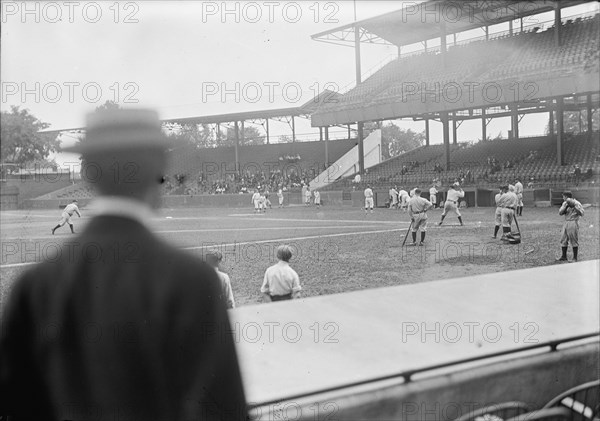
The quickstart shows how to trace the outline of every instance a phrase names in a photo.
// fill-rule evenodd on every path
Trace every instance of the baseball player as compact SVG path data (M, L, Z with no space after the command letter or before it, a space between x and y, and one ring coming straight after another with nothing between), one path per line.
M271 210L272 208L272 204L270 200L269 199L270 194L268 190L265 190L264 194L265 200L265 209L268 206Z
M80 210L77 205L77 201L78 200L74 199L71 204L67 205L64 209L61 215L61 218L59 222L51 231L54 236L54 234L56 229L62 227L66 222L70 228L72 233L74 234L74 226L71 221L71 218L75 212L80 218L81 216Z
M431 187L429 190L430 197L430 201L432 204L434 209L435 207L436 209L437 201L437 194L438 192L434 183Z
M513 219L515 210L518 203L518 198L514 191L514 186L510 185L506 186L506 185L502 187L503 193L501 198L501 202L502 206L501 215L503 231L502 240L506 240L511 233Z
M523 206L523 185L520 180L520 178L516 178L515 181L516 181L514 186L515 188L515 192L518 198L518 202L516 211L518 216L522 216Z
M308 186L305 192L305 205L308 206L310 205L311 195L312 194L310 188L309 190Z
M314 195L314 204L319 208L321 204L320 199L320 192L317 190L315 190Z
M578 221L580 217L584 216L584 209L580 202L575 199L570 191L565 191L563 194L563 202L559 211L559 215L565 215L565 222L563 226L561 239L562 255L557 261L567 261L567 253L568 245L570 242L573 252L573 261L577 263L578 257L578 237L579 225Z
M366 188L364 191L365 201L365 212L366 214L369 209L371 213L373 213L374 200L373 197L373 192L369 184Z
M260 211L260 193L257 191L255 191L251 199L251 203L254 203L255 213L259 213Z
M396 188L392 186L389 191L390 201L390 209L399 207L398 206L398 192Z
M264 213L266 213L266 199L264 191L261 191L259 197L259 212L261 211Z
M406 211L409 195L405 190L401 189L402 190L399 190L398 194L400 206L401 209Z
M278 197L279 207L282 208L283 206L284 197L282 188L279 188L277 195Z
M457 181L453 185L451 185L449 190L448 190L443 212L441 216L441 221L437 224L441 226L447 213L451 211L455 212L462 227L463 223L461 214L458 208L459 199L464 198L465 194Z
M408 203L408 212L412 222L412 228L411 232L413 241L412 246L416 245L417 231L421 228L421 233L419 246L423 245L425 238L427 226L427 216L426 212L433 206L431 202L421 197L421 189L416 188L413 196Z
M499 191L495 196L495 202L496 206L495 215L495 222L494 233L492 238L495 239L497 238L497 234L502 223L502 213L501 215L503 204L501 199L504 192L502 187L503 186L499 187Z

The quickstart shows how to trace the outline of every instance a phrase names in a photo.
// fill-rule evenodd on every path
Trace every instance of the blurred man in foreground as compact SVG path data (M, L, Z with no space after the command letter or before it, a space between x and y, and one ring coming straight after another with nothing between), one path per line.
M83 177L94 186L100 196L93 207L96 214L75 242L72 253L63 252L59 259L39 264L21 277L14 286L4 314L0 343L0 413L12 415L14 420L113 419L166 420L210 419L246 419L246 403L225 305L220 297L221 284L213 268L165 243L152 234L146 224L160 201L160 187L166 166L165 143L156 113L148 110L112 110L91 114L88 118L86 138L71 150L83 153Z

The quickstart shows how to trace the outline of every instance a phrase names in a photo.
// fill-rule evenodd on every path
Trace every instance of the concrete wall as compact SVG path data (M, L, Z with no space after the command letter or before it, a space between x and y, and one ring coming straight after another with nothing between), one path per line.
M2 183L2 189L9 188L14 188L18 189L18 196L17 200L19 208L23 205L24 201L52 192L65 187L71 184L68 172L63 174L43 174L39 176L23 178L21 179L9 179Z
M187 207L243 208L248 208L252 207L250 194L226 194L224 195L208 195L188 196L184 195L164 196L163 201L163 206L168 208ZM346 205L359 208L364 208L364 194L362 190L356 190L345 194L341 191L325 191L321 193L322 206L335 206ZM478 206L495 206L494 199L496 190L470 188L465 190L465 199L469 207ZM527 189L524 193L524 205L528 207L533 206L536 201L546 200L550 202L550 197L560 197L562 191L553 191L549 189L541 189L537 190ZM43 200L39 199L24 200L20 207L28 209L56 208L70 201L66 199ZM596 205L600 204L599 189L576 189L572 190L575 197L583 203L591 203ZM304 203L300 192L284 193L284 205L300 205ZM375 206L383 207L388 199L388 190L380 189L374 189ZM279 205L276 194L271 194L270 199L274 207ZM439 198L445 197L445 192L438 194L438 203L442 203ZM80 204L85 206L90 200L81 199ZM429 199L429 192L423 192L422 196Z
M572 387L597 379L600 346L596 343L566 349L558 352L549 352L541 355L516 357L480 366L465 367L405 384L398 380L358 387L354 387L336 392L318 394L310 398L299 399L292 402L282 402L276 406L280 413L273 411L274 405L254 408L253 413L256 420L271 420L287 408L289 419L305 420L324 419L341 419L351 421L380 420L422 421L427 420L450 421L484 406L511 401L520 401L529 404L532 409L539 409L554 397ZM317 410L321 418L314 417Z

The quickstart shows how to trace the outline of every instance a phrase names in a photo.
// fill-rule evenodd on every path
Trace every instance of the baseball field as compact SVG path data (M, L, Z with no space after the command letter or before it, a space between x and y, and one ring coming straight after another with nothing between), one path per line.
M440 209L428 211L429 221L425 245L413 247L401 245L410 223L408 215L400 210L378 209L372 214L365 214L363 209L344 207L313 207L296 206L269 209L264 214L255 214L250 206L244 209L228 208L161 209L149 223L159 237L200 257L209 250L217 249L224 254L222 270L230 275L237 306L262 303L260 289L265 269L276 262L275 251L278 245L284 243L291 245L295 253L290 264L299 273L304 297L340 293L371 288L433 281L496 272L507 272L512 270L557 264L554 259L560 255L559 241L563 218L558 215L558 208L526 208L518 220L522 238L522 244L512 245L492 239L494 208L471 208L462 210L465 226L460 226L455 216L450 213L442 226L437 226L441 213ZM103 251L91 244L83 248L65 226L52 235L50 230L60 218L60 210L40 210L4 211L0 213L1 225L0 307L4 304L15 279L35 261L56 260L59 255L73 256L79 253L90 259L101 259ZM589 207L580 222L579 260L598 259L600 254L599 233L599 212L597 207ZM92 216L92 211L82 208L82 219L74 218L75 231L81 231ZM135 257L136 244L130 244L131 257Z

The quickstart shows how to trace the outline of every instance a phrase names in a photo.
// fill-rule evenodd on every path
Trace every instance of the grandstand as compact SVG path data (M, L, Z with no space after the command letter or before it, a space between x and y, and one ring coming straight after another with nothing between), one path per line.
M500 139L472 144L466 143L451 145L451 167L446 169L442 167L444 152L443 145L424 146L390 159L376 166L370 168L362 180L363 184L370 184L375 187L387 188L391 184L402 186L426 186L437 180L444 185L459 180L465 185L496 186L500 182L519 177L526 182L531 181L535 187L548 187L564 185L574 180L573 166L577 164L584 172L592 171L581 180L589 183L599 181L600 162L597 158L600 151L597 139L591 139L586 135L574 135L565 142L565 165L561 166L556 163L556 150L551 136L525 138L514 140ZM327 187L328 190L337 190L352 187L352 177L349 177ZM495 158L496 166L488 161ZM440 169L436 170L437 163Z
M560 10L583 2L535 3L533 8L523 8L521 2L513 2L513 10L504 2L493 2L488 6L494 10L496 19L466 19L465 9L476 15L481 5L469 1L461 3L464 18L438 25L424 11L441 10L444 2L430 1L421 4L409 13L406 9L336 28L313 36L316 40L335 43L353 43L359 57L360 42L398 45L399 56L339 97L336 104L322 104L312 116L312 125L317 126L409 118L426 121L426 146L390 159L362 174L362 182L385 188L392 184L414 186L431 184L434 179L444 184L457 180L473 185L487 186L517 176L537 187L565 186L574 181L573 166L578 164L588 182L598 182L598 128L594 127L593 118L600 105L600 58L599 52L600 18L599 13L578 15L562 18ZM523 139L519 135L519 120L529 113L547 113L550 135ZM456 128L462 121L481 119L483 141L463 143L457 137ZM486 130L491 118L511 117L510 139L489 141ZM561 116L565 111L586 112L585 132L580 121L579 134L565 133ZM440 121L443 125L443 144L430 146L429 121ZM555 10L554 20L523 26L523 16ZM485 31L486 36L457 42L455 34L479 27ZM489 34L488 26L510 21L510 31ZM425 47L402 57L401 47L419 42ZM351 186L352 176L328 186L329 190L344 189ZM427 48L427 40L441 39L439 47ZM453 144L450 143L449 121L453 121ZM513 28L513 21L521 18L521 29ZM455 42L448 47L447 36L452 34ZM357 76L361 63L357 60ZM359 144L363 135L359 132Z

